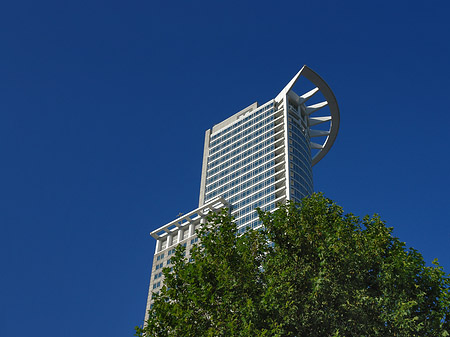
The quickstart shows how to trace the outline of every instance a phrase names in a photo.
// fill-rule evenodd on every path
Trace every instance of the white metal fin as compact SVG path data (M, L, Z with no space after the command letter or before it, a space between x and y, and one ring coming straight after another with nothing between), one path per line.
M320 88L316 87L315 88L304 94L299 97L299 104L301 104L305 102L310 98L317 92L320 90L318 89Z
M330 134L330 131L318 130L316 130L310 129L310 137L314 137L327 136Z
M329 102L326 101L322 102L315 104L306 107L306 115L309 115L318 110L329 104L327 103Z
M324 122L331 121L332 117L330 116L326 116L324 117L309 117L309 124L310 126L314 126Z
M323 145L317 143L311 142L310 143L311 149L317 149L319 150L323 149Z

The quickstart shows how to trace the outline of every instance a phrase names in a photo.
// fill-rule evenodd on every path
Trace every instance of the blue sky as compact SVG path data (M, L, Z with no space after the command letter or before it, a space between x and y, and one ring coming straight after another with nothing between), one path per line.
M143 321L154 243L147 233L197 206L205 130L255 101L263 103L277 94L305 63L325 78L337 97L341 112L341 129L332 150L314 169L315 188L356 215L379 213L402 241L422 252L428 264L436 257L450 273L449 141L450 43L449 3L445 1L315 1L226 1L79 1L75 2L18 0L0 4L0 260L1 264L0 291L0 335L9 337L30 334L37 336L132 336L134 327Z

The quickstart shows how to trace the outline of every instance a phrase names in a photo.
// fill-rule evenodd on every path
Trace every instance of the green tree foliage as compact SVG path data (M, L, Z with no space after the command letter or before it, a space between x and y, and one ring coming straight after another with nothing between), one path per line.
M435 260L432 267L426 265L420 253L413 249L406 249L404 243L392 235L392 228L388 228L378 216L359 218L351 214L344 215L342 208L320 194L316 194L297 205L290 203L271 213L259 212L265 230L247 232L240 236L235 235L236 226L226 212L213 216L198 233L200 243L190 250L191 261L186 260L184 247L178 246L173 262L173 270L164 269L165 283L150 312L150 318L144 328L136 328L136 336L336 336L449 336L450 326L450 279Z

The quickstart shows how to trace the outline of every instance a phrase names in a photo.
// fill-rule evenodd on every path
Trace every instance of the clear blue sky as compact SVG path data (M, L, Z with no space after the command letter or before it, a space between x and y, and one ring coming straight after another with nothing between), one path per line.
M305 63L325 78L337 97L341 112L341 130L331 151L314 169L315 190L322 191L348 211L361 215L379 213L406 244L422 252L428 264L436 257L450 273L449 141L450 109L450 30L448 1L225 1L40 1L18 0L0 4L0 304L0 336L9 337L28 335L49 337L110 336L130 336L143 319L154 243L147 233L197 206L200 180L204 130L257 100L261 104L274 97Z

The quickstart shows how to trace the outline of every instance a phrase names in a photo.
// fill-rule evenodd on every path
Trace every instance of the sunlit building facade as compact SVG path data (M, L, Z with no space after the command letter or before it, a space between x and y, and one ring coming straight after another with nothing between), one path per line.
M237 224L239 233L252 229L257 229L261 224L257 216L255 208L271 211L288 200L299 201L313 192L313 179L312 168L330 149L337 135L339 124L339 109L333 93L326 83L310 68L304 66L276 97L261 105L254 103L206 131L205 138L199 203L198 208L150 233L157 240L147 305L147 312L151 306L153 293L158 292L163 282L162 268L170 265L170 258L176 246L182 243L189 252L189 247L197 242L195 230L205 222L206 215L210 212L216 212L224 207L228 207ZM311 88L299 95L293 90L299 80L305 80Z

